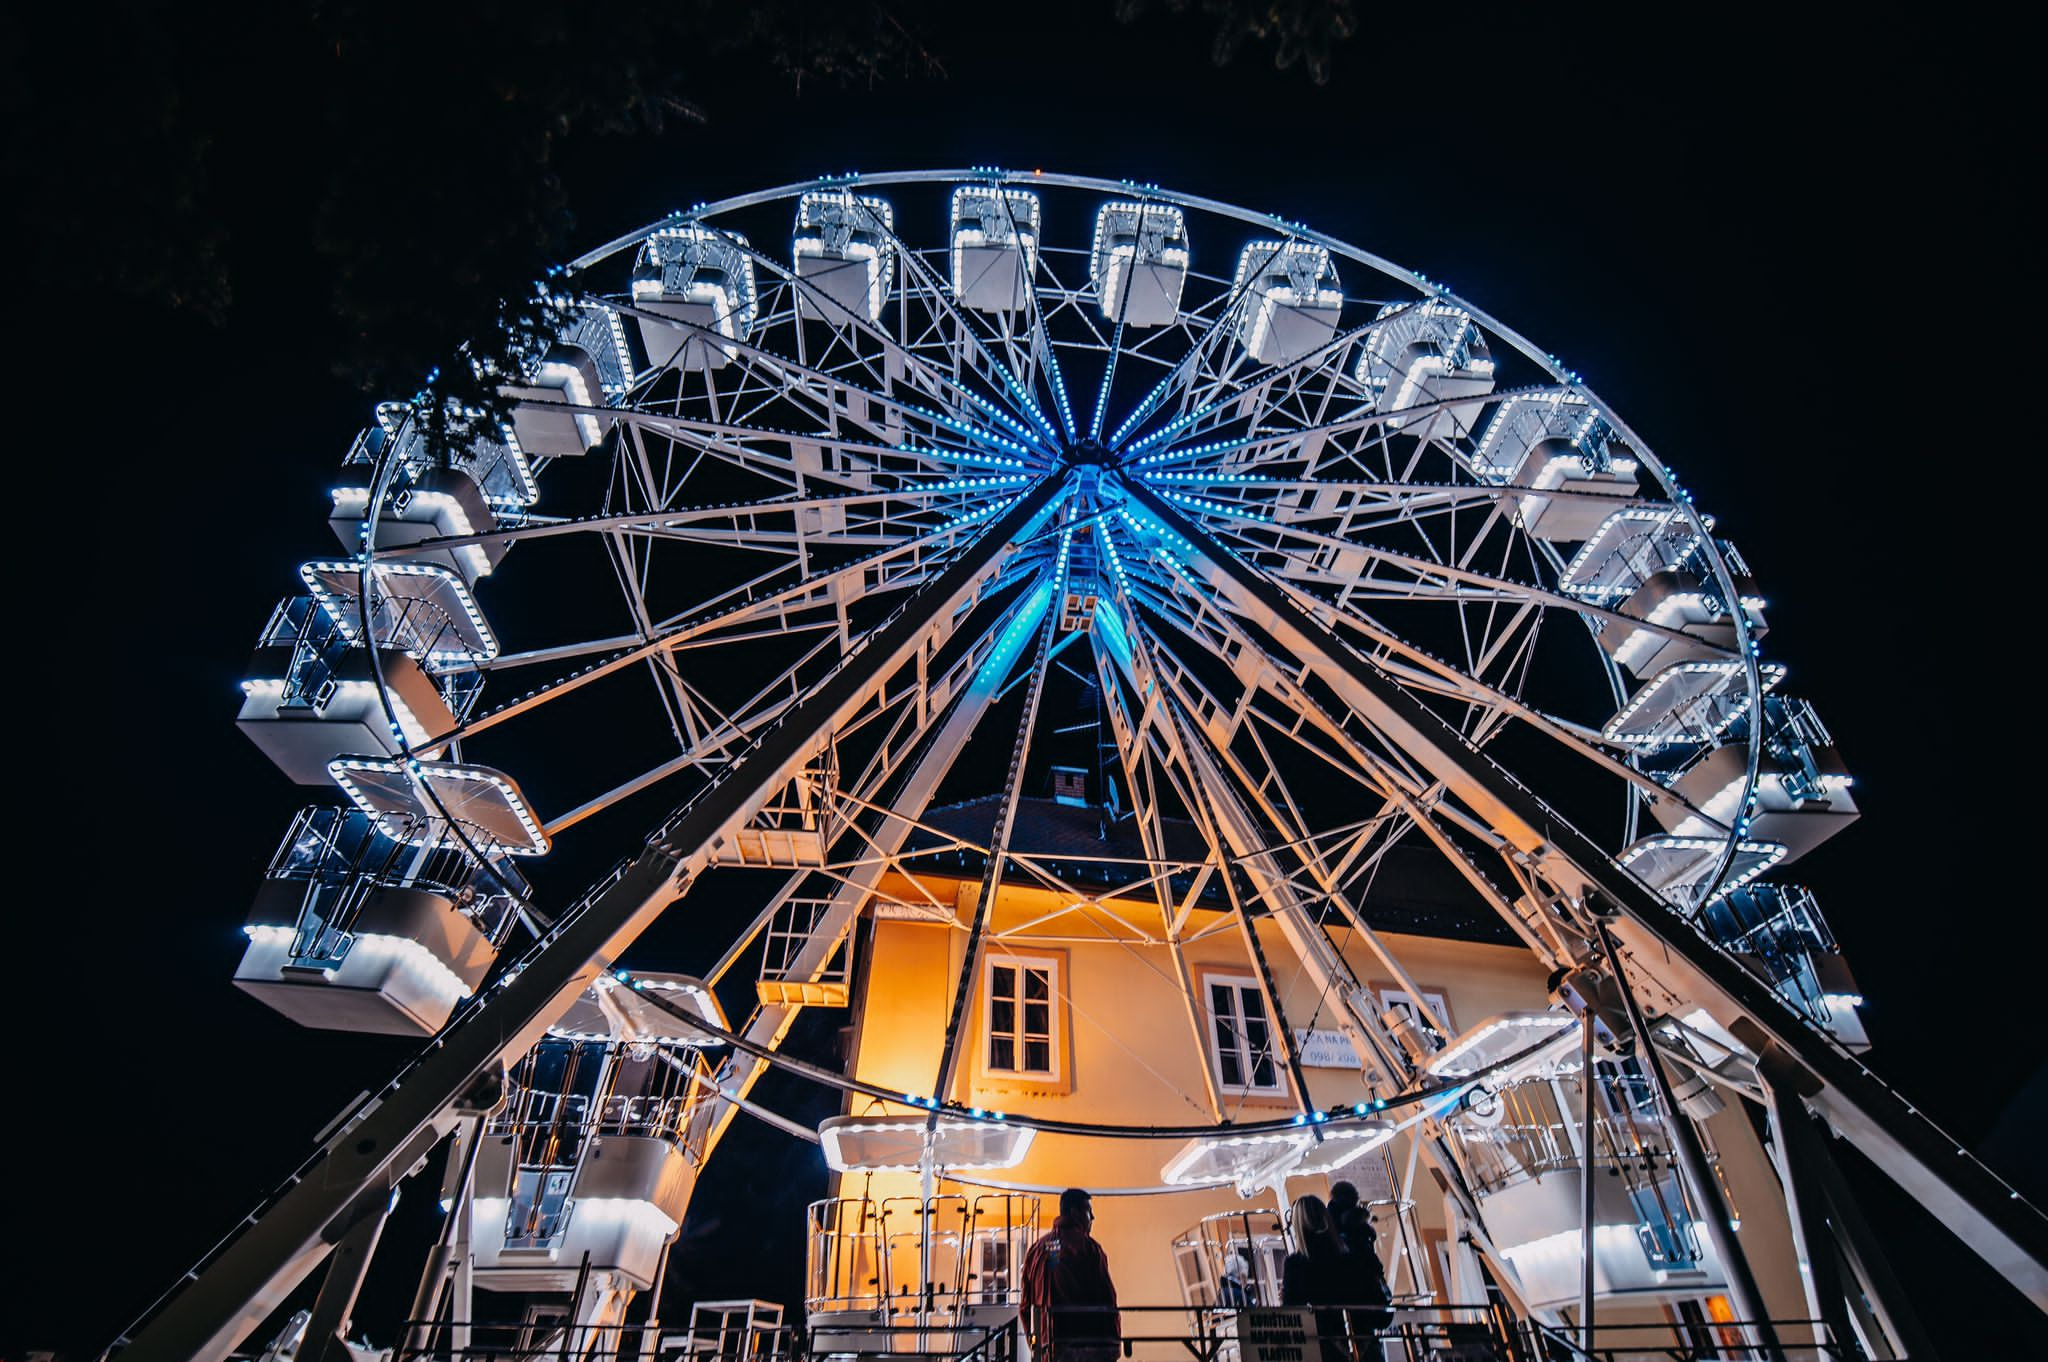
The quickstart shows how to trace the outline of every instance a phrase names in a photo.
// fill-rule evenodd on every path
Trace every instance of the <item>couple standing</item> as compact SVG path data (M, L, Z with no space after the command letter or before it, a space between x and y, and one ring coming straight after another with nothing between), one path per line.
M1314 1307L1326 1362L1343 1358L1347 1323L1352 1343L1363 1357L1378 1333L1392 1322L1391 1294L1377 1250L1375 1230L1354 1186L1345 1180L1333 1184L1328 1203L1312 1195L1300 1197L1293 1204L1289 1227L1295 1247L1284 1262L1281 1304L1292 1308Z
M1341 1181L1332 1185L1330 1201L1307 1195L1295 1201L1290 1226L1296 1250L1286 1258L1282 1289L1283 1306L1317 1308L1317 1328L1325 1340L1325 1358L1340 1357L1346 1322L1361 1348L1392 1321L1391 1296L1377 1252L1375 1230L1353 1184ZM1121 1350L1117 1296L1105 1252L1090 1232L1095 1219L1089 1192L1072 1187L1061 1194L1059 1214L1051 1230L1031 1246L1024 1259L1021 1282L1023 1323L1035 1356L1046 1362L1111 1362Z

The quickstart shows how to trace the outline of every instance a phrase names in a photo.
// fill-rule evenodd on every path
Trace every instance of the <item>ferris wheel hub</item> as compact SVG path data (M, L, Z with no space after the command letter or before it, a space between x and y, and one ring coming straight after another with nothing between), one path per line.
M1067 463L1075 465L1110 466L1117 462L1114 452L1101 441L1083 438L1067 446L1063 455Z

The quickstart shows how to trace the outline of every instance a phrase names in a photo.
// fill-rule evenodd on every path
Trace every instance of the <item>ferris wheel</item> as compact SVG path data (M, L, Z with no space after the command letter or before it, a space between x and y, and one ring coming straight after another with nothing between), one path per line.
M1330 931L1371 932L1375 874L1396 848L1427 848L1550 971L1586 1033L1656 1051L1747 1055L1749 1081L1825 1118L2041 1300L2040 1217L1863 1068L1856 993L1812 895L1783 874L1858 814L1828 731L1766 651L1767 604L1739 554L1635 430L1561 362L1443 286L1302 224L1147 185L988 168L831 177L694 207L590 252L545 281L557 334L497 382L510 415L449 449L414 402L381 405L333 486L333 549L310 556L262 635L237 722L315 801L293 819L265 878L235 983L301 1024L422 1037L424 1052L331 1135L309 1165L130 1335L134 1357L224 1354L313 1267L350 1210L407 1177L433 1145L539 1075L548 1038L671 1048L664 1084L711 1093L670 1132L693 1169L709 1159L804 1007L842 1005L859 913L935 853L973 853L984 877L936 1075L911 1100L987 1145L993 1114L959 1107L960 1031L996 885L1009 873L1083 900L1150 894L1165 918L1206 888L1242 918L1270 918L1328 997L1372 1094L1352 1112L1301 1112L1337 1135L1534 1054L1551 1034L1419 1035L1367 1004ZM1050 762L1077 771L1143 845L1120 884L1087 884L1013 839L1017 810ZM665 911L689 912L734 869L771 873L693 976L620 972L623 953ZM628 856L573 903L535 892L524 872L575 839ZM999 793L986 835L938 834L927 812L971 771ZM1081 738L1050 717L1064 692L1085 695L1100 716ZM1269 976L1273 1065L1299 1063ZM1470 1173L1448 1122L1430 1153L1453 1182ZM1234 1116L1214 1090L1200 1097L1216 1129ZM1685 1116L1669 1111L1675 1158L1688 1160ZM683 1204L650 1222L672 1237ZM1402 960L1383 964L1419 1000Z

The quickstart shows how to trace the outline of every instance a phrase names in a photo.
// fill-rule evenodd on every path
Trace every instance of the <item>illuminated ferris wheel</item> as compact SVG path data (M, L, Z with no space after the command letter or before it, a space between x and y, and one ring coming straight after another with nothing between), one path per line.
M1740 557L1635 431L1560 362L1440 285L1300 224L1147 185L985 169L832 177L697 207L589 253L547 281L558 334L500 382L510 418L448 451L407 403L381 406L334 484L335 551L309 560L263 634L238 722L290 778L322 793L292 824L266 877L235 982L302 1025L431 1037L427 1049L314 1156L323 1177L295 1179L134 1334L135 1357L227 1350L285 1298L350 1205L391 1188L452 1132L454 1194L492 1202L499 1240L474 1270L506 1279L580 1200L622 1207L585 1324L615 1329L684 1217L690 1186L805 1007L846 1007L854 930L864 909L947 919L966 939L935 1074L893 1108L924 1108L926 1165L943 1138L987 1161L1030 1135L1033 1111L986 1112L961 1098L966 1015L1006 878L1082 903L1150 898L1152 940L1177 961L1190 906L1201 902L1250 941L1261 1043L1243 1062L1301 1075L1297 1036L1252 922L1276 929L1357 1058L1358 1102L1247 1123L1215 1081L1191 1096L1180 1176L1252 1185L1355 1156L1413 1118L1420 1150L1481 1228L1498 1100L1517 1081L1568 1078L1584 1054L1630 1054L1642 1122L1668 1144L1675 1211L1739 1297L1745 1288L1690 1121L1721 1090L1790 1093L1940 1207L1978 1249L2038 1285L2037 1218L1862 1069L1856 994L1812 897L1783 872L1857 816L1831 737L1765 651L1766 605ZM1332 934L1370 941L1377 873L1416 847L1439 859L1552 975L1557 1011L1438 1029L1397 951L1371 947L1413 1009L1374 999ZM643 1097L662 1113L643 1164L604 1173L478 1172L479 1130L505 1130L530 1155L572 1088L599 1111ZM1053 767L1139 846L1107 884L1018 839L1018 811ZM689 913L738 869L760 890L696 976L618 971L627 947L666 910ZM519 868L579 837L630 856L573 904L537 896ZM930 812L971 767L997 794L967 834ZM916 898L933 857L971 865L983 888L958 904ZM829 1148L856 1167L895 1127L836 1127ZM1077 694L1096 708L1083 736L1053 714Z

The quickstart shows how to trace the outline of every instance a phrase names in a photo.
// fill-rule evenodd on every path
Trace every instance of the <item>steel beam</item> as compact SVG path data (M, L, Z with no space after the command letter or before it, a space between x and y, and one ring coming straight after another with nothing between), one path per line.
M1623 970L1612 936L1603 927L1598 934L1627 1012L1630 1026L1642 1050L1642 1065L1647 1071L1672 1137L1672 1148L1702 1214L1695 1221L1705 1225L1709 1241L1714 1247L1744 1329L1769 1362L1784 1362L1785 1356L1763 1296L1735 1228L1735 1219L1693 1120L1677 1101L1663 1057ZM1582 1070L1582 1081L1590 1093L1598 1079L1590 1064ZM1581 1017L1581 1026L1590 1036L1593 1020L1590 1014ZM1592 1132L1590 1122L1584 1133L1590 1152ZM1589 1213L1594 1202L1590 1194L1585 1203ZM1583 1053L1592 1054L1589 1043Z
M1795 1086L1803 1076L1774 1057L1764 1064L1773 1143L1786 1188L1795 1245L1807 1270L1806 1289L1839 1349L1860 1344L1875 1357L1935 1362L1939 1354L1918 1318L1910 1297L1895 1276L1878 1239L1864 1221Z
M867 839L876 852L852 870L833 895L833 902L790 967L790 973L801 979L822 969L844 935L851 930L861 906L890 869L958 755L987 712L1002 684L1002 675L981 676L978 666L975 677L962 689L892 801L889 810ZM750 1044L778 1048L802 1009L797 1005L763 1005L749 1021L741 1036ZM770 1065L757 1056L729 1089L743 1099ZM706 1160L733 1118L734 1106L726 1107L706 1140ZM1013 616L1005 614L993 621L988 633L998 633Z
M1158 716L1153 725L1165 750L1165 761L1178 766L1188 785L1184 794L1219 867L1241 866L1321 996L1337 1000L1336 1021L1365 1072L1377 1072L1390 1090L1399 1085L1398 1050L1371 1007L1364 1005L1365 991L1342 954L1296 895L1294 886L1271 852L1263 848L1256 822L1238 798L1215 753L1196 739L1165 688L1155 683L1157 660L1142 650L1127 659L1114 657L1129 688ZM1442 1133L1418 1132L1413 1138L1425 1144L1427 1157L1450 1203L1470 1222L1473 1241L1495 1266L1497 1278L1520 1304L1521 1290L1512 1264L1495 1249L1479 1208ZM1126 602L1126 627L1133 630L1137 623ZM1304 1102L1307 1094L1297 1069L1296 1081Z
M708 864L713 848L740 828L824 740L854 715L981 586L1054 506L1065 480L1047 477L1024 495L939 576L656 835L610 884L567 914L500 985L475 998L414 1063L362 1107L271 1202L245 1222L207 1263L190 1275L121 1348L123 1362L219 1361L240 1343L328 1251L323 1234L371 1185L392 1185L409 1171L423 1132L439 1137L452 1125L454 1104L477 1078L533 1045L600 971L609 966Z
M1238 611L1253 619L1505 839L1553 884L1573 897L1596 891L1620 912L1612 927L1642 977L1670 996L1704 1008L1725 1025L1747 1024L1811 1076L1815 1088L1807 1103L2044 1311L2048 1311L2048 1219L1886 1084L1792 1009L1777 993L1708 940L1654 892L1616 865L1602 849L1373 664L1306 615L1280 588L1236 557L1139 479L1119 472L1117 479L1129 497L1184 542L1195 573Z

